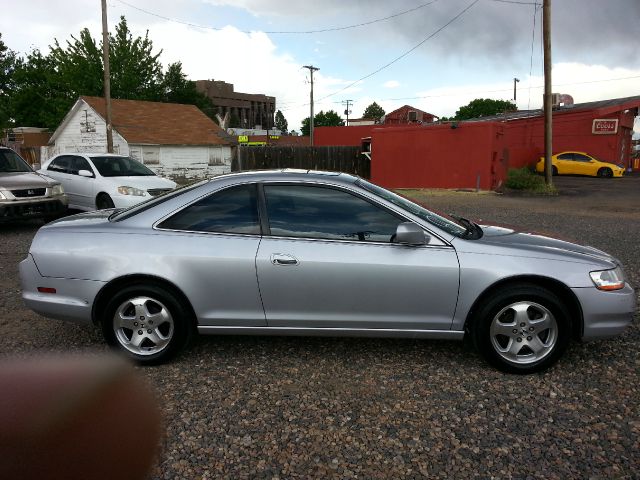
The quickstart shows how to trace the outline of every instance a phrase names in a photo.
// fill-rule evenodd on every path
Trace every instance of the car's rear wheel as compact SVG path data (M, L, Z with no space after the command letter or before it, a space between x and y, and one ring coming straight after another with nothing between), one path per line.
M613 171L609 168L605 167L598 170L597 175L602 178L612 178L613 176Z
M482 303L474 316L473 335L476 346L487 361L498 369L510 373L528 374L544 370L553 365L560 357L568 345L570 334L570 321L568 312L559 298L550 291L537 285L519 284L497 291Z
M144 364L157 364L167 361L184 348L190 337L190 318L188 309L168 290L154 285L131 285L121 290L111 298L106 307L101 323L104 336L107 342L138 362Z
M556 166L552 166L552 174L553 176L557 176L558 174L558 170Z
M113 201L109 195L105 193L101 193L97 196L96 201L96 207L98 210L109 209L114 208L115 206Z

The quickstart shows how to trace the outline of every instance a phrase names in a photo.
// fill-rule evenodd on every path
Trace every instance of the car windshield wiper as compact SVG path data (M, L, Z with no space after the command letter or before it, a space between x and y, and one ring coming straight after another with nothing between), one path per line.
M483 232L480 226L473 222L463 217L458 216L450 213L449 215L460 223L465 227L465 231L462 236L468 238L477 239L482 238Z

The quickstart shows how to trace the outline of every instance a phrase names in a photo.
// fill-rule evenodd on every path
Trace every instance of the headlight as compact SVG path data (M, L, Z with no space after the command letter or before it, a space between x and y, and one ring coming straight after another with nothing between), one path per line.
M143 196L147 193L145 191L134 187L126 186L121 186L117 189L120 194L124 195Z
M610 270L596 271L590 272L590 276L596 287L601 290L609 291L622 289L625 283L624 274L620 267L616 267L615 269Z
M62 185L54 185L52 188L51 192L52 196L55 196L64 194L64 189Z

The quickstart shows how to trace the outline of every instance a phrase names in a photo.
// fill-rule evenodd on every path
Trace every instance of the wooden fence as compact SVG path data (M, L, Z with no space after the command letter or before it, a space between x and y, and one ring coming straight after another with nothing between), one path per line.
M359 147L345 146L323 146L319 147L301 146L249 146L237 148L232 160L232 172L251 170L291 168L313 170L334 171L354 174L364 178L370 178L370 161L365 156L361 155Z

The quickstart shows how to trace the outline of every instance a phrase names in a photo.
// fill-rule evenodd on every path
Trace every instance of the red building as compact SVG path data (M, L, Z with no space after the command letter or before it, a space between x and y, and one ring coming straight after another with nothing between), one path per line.
M371 138L371 175L373 181L387 187L475 188L492 189L499 187L505 180L508 169L534 165L544 153L544 120L542 110L528 110L463 122L409 126L377 125L354 127L320 127L315 130L316 145L361 145L364 138ZM623 165L627 168L639 168L632 161L632 132L634 120L640 108L640 96L557 107L553 113L553 153L570 150L587 152L601 160Z
M404 106L385 115L383 124L388 125L399 125L418 124L433 123L436 117L432 114L404 104Z
M631 97L584 103L558 108L553 111L553 153L569 150L583 151L603 161L623 165L627 168L633 168L632 155L632 138L634 121L640 107L640 96ZM505 123L506 146L509 151L508 163L510 167L520 167L533 164L544 154L544 119L542 110L512 112L505 115L481 119L477 121L500 121Z

